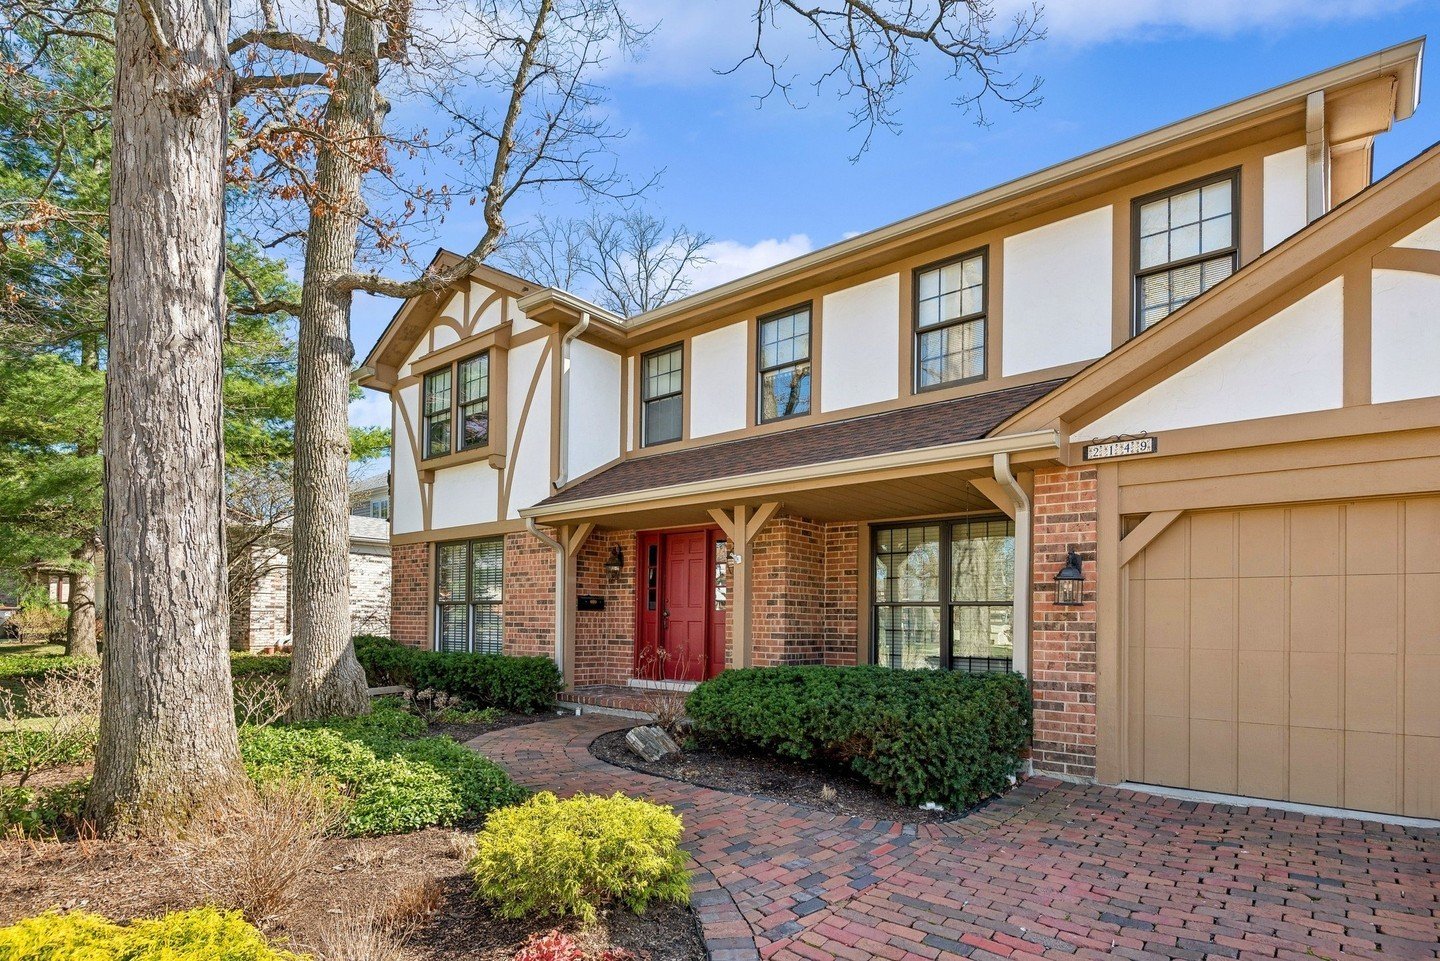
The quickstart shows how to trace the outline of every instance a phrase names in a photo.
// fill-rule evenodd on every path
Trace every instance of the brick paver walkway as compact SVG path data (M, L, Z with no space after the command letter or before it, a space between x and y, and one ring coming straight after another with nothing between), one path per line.
M918 961L962 957L1278 958L1311 960L1343 957L1440 958L1440 831L1165 800L1118 790L1032 779L1004 798L957 822L918 826L830 816L808 808L692 786L621 769L592 758L587 746L599 733L634 722L591 715L501 730L471 744L503 765L520 783L561 793L621 791L675 806L686 822L686 846L694 858L695 906L715 961L761 958Z

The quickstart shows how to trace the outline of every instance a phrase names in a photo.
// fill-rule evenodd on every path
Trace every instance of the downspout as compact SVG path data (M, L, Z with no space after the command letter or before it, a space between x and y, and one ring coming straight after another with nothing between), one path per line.
M1030 615L1033 571L1031 502L1023 487L1018 483L1012 471L1008 451L994 454L993 469L995 481L1008 492L1015 507L1015 550L1016 582L1013 606L1013 662L1024 676L1029 676L1031 621Z
M580 322L563 335L561 347L561 377L557 402L559 406L558 430L559 434L559 453L558 472L552 483L555 490L562 488L569 481L569 452L568 439L569 417L569 385L571 362L571 344L586 331L592 322L589 311L581 312Z
M546 544L554 551L556 560L555 575L555 615L556 619L554 653L554 658L557 668L564 673L565 628L566 593L565 578L567 563L566 551L559 541L538 528L533 518L526 517L524 522L528 532Z

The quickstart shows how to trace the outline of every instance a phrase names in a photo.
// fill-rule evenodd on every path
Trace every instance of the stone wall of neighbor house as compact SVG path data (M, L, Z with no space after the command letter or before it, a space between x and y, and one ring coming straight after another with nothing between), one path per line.
M1097 539L1096 469L1081 467L1036 471L1034 489L1034 574L1031 672L1034 708L1033 762L1036 770L1084 778L1095 777L1096 737L1096 597L1094 592ZM1074 548L1085 562L1086 580L1082 606L1056 606L1053 576L1065 563L1067 551Z
M390 550L384 546L355 544L349 553L349 585L351 601L351 634L369 634L388 636L391 630L392 584Z
M551 547L527 531L505 534L504 561L504 653L514 655L554 657L555 597L555 553Z
M841 522L825 524L824 542L824 664L835 666L855 665L858 653L860 568L859 555L859 524Z
M575 618L575 685L623 684L633 675L637 560L636 531L611 531L593 533L577 554L577 594L601 596L605 602L604 611L577 611ZM618 575L603 568L615 547L620 549L625 566Z
M249 548L245 557L236 562L236 580L232 582L230 630L230 647L239 651L258 651L286 643L289 632L289 597L288 556L282 549L261 543Z
M418 648L430 648L430 625L433 614L430 582L433 545L426 543L392 545L391 563L390 636L403 643Z

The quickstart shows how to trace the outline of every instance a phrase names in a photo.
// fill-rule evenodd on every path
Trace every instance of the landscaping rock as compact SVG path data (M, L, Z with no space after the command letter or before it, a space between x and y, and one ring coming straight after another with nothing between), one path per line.
M626 734L625 741L631 751L647 762L653 763L680 754L680 748L665 730L657 726L646 726L632 729Z

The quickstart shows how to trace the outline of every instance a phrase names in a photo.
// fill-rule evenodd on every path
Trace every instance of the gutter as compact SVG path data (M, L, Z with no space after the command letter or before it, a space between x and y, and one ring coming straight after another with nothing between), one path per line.
M558 434L559 438L559 454L558 473L552 480L552 490L560 490L569 481L569 409L571 358L571 345L591 326L591 315L588 310L582 312L579 323L566 332L562 339L560 356L561 376L557 401L559 408Z
M1008 451L994 454L993 471L995 480L1010 496L1015 507L1015 585L1012 621L1012 663L1025 677L1030 675L1029 663L1031 624L1030 617L1030 601L1033 588L1032 521L1032 506L1029 496L1013 475Z
M742 487L839 477L871 470L930 465L963 458L991 457L998 454L1061 450L1060 436L1056 430L1047 429L891 453L887 453L718 478L637 491L605 495L521 509L519 513L524 519L552 517L589 512L602 512L610 509L684 497L729 494Z
M554 660L558 669L564 674L564 652L567 639L565 630L566 590L565 577L567 562L565 549L558 540L538 528L533 518L526 517L524 522L527 531L550 547L555 554L556 563L555 576L555 610L556 622L554 652Z

